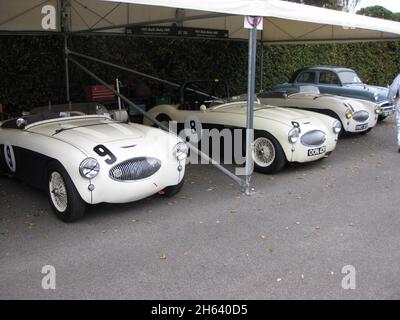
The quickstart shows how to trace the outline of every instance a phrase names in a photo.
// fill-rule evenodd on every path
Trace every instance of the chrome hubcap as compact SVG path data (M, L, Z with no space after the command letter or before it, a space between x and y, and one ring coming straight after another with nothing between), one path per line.
M68 202L67 189L63 178L60 173L56 172L52 172L50 176L49 183L49 187L50 195L52 202L56 209L60 212L65 212L67 208Z
M261 167L267 167L271 165L275 159L275 149L273 144L269 139L264 137L259 137L261 138L257 138L254 142L254 149L253 154L254 160L257 165Z

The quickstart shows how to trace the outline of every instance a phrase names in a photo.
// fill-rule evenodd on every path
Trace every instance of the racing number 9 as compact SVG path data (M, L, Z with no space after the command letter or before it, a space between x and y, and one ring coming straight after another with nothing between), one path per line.
M116 162L117 160L117 159L113 153L106 147L103 145L98 145L93 149L99 156L104 157L108 157L105 161L106 163L110 165Z

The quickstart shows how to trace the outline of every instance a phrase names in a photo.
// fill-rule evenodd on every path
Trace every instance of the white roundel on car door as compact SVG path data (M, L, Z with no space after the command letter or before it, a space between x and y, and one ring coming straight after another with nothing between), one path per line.
M3 153L4 151L4 156L5 162L9 170L10 169L14 174L16 171L16 161L14 151L12 145L8 144L6 144L5 143Z

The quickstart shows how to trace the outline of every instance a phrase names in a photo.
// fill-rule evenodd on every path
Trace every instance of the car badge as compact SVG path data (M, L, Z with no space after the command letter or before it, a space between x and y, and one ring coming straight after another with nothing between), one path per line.
M116 169L114 172L114 177L116 178L120 178L122 176L122 172L121 169Z

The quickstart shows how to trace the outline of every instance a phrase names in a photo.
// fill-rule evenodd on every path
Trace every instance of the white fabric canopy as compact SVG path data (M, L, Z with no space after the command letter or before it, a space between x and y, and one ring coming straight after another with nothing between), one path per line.
M194 28L204 28L224 30L228 31L230 39L247 39L248 31L243 28L243 15L264 16L264 30L258 34L258 39L268 43L336 42L343 41L369 41L392 40L400 37L400 23L391 21L283 1L275 0L121 0L70 0L67 8L69 29L73 32L85 31L110 32L125 32L125 26L133 24L170 26L178 16L179 26ZM44 5L49 4L54 6L59 14L62 0L14 0L12 1L0 1L0 31L43 31L41 24L43 16L41 10ZM59 22L55 31L60 31Z

